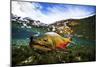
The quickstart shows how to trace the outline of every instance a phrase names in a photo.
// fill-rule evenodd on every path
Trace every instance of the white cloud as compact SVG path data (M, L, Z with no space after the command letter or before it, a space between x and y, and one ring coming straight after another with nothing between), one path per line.
M45 14L43 13L42 12L40 9L44 8L38 3L22 2L18 2L14 1L12 3L12 13L19 16L24 17L28 17L32 18L36 20L39 20L44 23L49 24L50 24L56 21L70 18L76 18L77 19L86 17L86 16L88 13L87 11L87 14L86 14L84 10L80 10L79 8L72 8L71 10L69 6L69 8L67 7L66 6L67 9L57 6L55 6L51 8L49 8L51 7L47 8L49 11L49 12ZM72 9L73 9L75 10L73 11ZM45 7L46 9L46 5Z

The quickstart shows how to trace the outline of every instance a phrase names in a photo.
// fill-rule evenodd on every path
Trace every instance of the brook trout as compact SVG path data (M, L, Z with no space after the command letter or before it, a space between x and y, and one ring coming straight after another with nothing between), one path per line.
M33 40L33 37L30 38L30 44L29 44L31 48L39 49L40 50L45 51L49 51L59 49L65 49L69 44L70 42L71 44L71 38L65 38L54 32L48 32L43 35L44 36L38 37L38 38Z

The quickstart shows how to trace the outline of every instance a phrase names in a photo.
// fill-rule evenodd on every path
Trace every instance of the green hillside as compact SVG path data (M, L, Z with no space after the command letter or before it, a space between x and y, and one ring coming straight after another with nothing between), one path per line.
M95 40L96 29L95 25L96 27L96 20L95 22L96 18L95 17L97 16L93 16L88 18L77 20L75 20L69 23L68 22L68 26L72 28L74 32L75 33L73 34L78 36L78 34L80 38L81 37L92 40Z

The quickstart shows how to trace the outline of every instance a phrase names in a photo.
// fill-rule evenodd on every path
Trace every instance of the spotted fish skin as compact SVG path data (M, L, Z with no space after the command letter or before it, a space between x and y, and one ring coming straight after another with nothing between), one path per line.
M65 38L54 32L48 32L46 33L42 36L33 41L31 40L30 44L29 44L31 48L35 48L43 51L49 51L59 49L64 49L69 45L67 44L71 43L71 39L69 38Z

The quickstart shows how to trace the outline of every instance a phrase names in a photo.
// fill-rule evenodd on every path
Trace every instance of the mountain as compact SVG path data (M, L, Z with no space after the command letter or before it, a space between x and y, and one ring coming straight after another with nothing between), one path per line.
M36 34L42 33L40 34L47 32L48 30L48 26L47 28L48 25L41 22L37 20L34 20L28 17L23 18L16 15L13 15L12 13L11 18L11 26L12 38L28 38L33 35L38 35Z
M20 26L22 28L26 28L24 27L28 28L32 28L33 26L38 27L43 26L41 27L45 27L49 25L45 24L38 20L34 20L28 17L22 18L16 15L11 14L11 20L13 24L14 22Z

